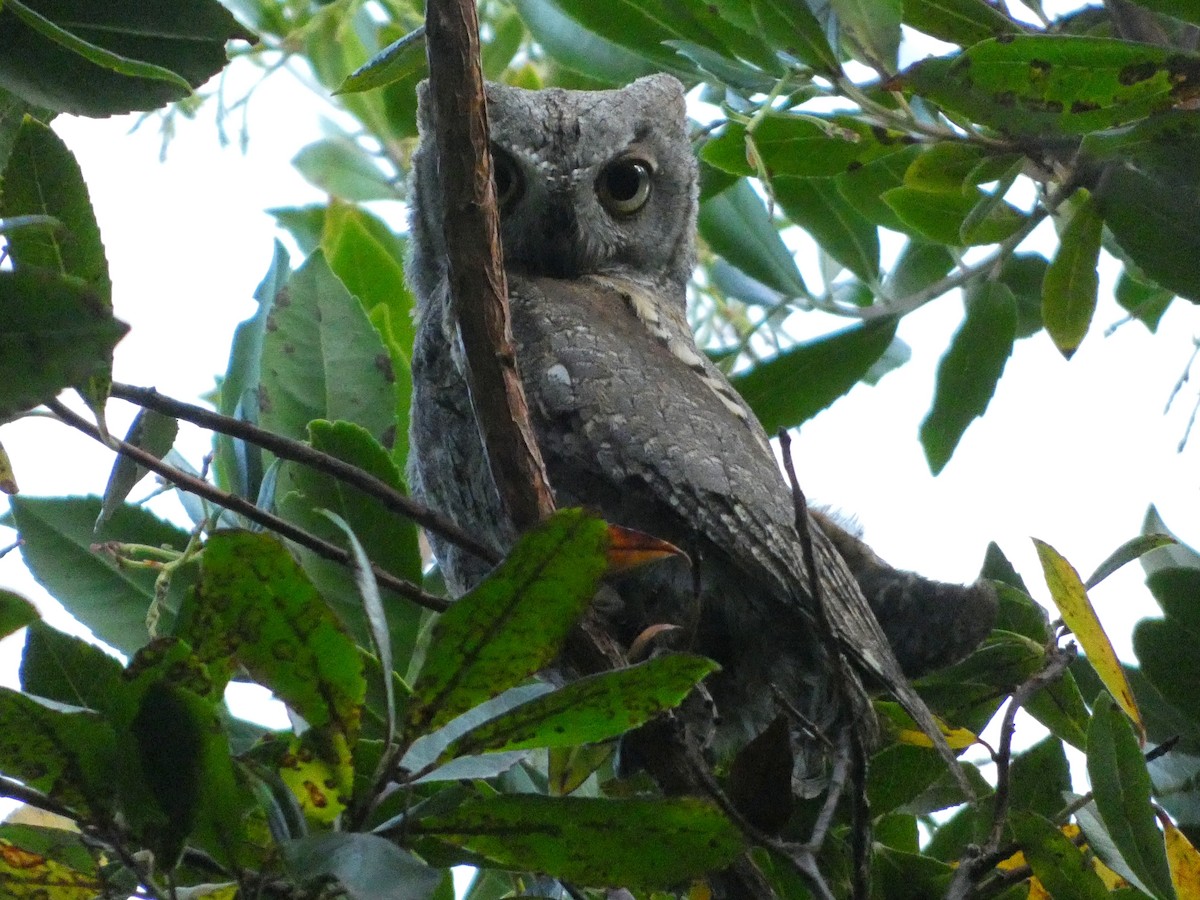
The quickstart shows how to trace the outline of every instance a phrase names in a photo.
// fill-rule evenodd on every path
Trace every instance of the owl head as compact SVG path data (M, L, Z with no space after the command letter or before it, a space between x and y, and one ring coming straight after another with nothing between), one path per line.
M656 75L640 79L625 88L603 91L529 90L497 84L487 84L491 143L506 268L510 273L572 279L594 274L627 276L682 293L694 264L694 235L697 200L697 167L687 134L683 85L670 75ZM440 210L440 204L430 204L426 180L436 177L430 108L423 83L418 108L423 141L415 166L422 205ZM440 222L425 222L424 239L441 246ZM414 236L422 223L414 221Z

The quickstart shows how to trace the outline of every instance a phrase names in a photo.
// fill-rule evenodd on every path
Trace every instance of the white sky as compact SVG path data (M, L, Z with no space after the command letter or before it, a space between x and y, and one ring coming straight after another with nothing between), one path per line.
M1133 322L1106 339L1102 331L1123 316L1111 297L1111 273L1106 273L1095 326L1072 361L1064 361L1043 333L1019 343L985 417L972 425L942 476L931 477L915 435L931 399L937 358L961 320L961 300L951 295L903 319L899 333L913 348L912 360L874 387L860 386L804 427L795 448L802 483L810 497L856 516L877 552L894 564L947 580L973 580L988 540L997 540L1039 599L1047 600L1029 536L1049 541L1085 576L1119 544L1138 533L1147 505L1154 502L1175 533L1200 546L1197 470L1200 437L1181 455L1176 450L1198 387L1186 384L1169 416L1162 407L1191 354L1200 321L1192 304L1176 300L1155 337ZM291 156L319 134L319 103L285 74L266 81L251 101L249 151L218 147L210 103L195 122L182 121L162 165L153 120L129 137L130 117L105 121L59 119L54 126L79 158L108 250L117 316L134 327L116 351L115 378L195 401L224 369L233 327L253 311L251 294L268 266L276 231L264 209L323 200L290 166ZM100 493L107 477L112 455L70 429L43 419L5 424L0 432L24 494ZM1121 656L1132 659L1129 634L1136 619L1155 612L1138 567L1130 566L1092 592L1093 600ZM16 551L0 558L0 585L26 595L59 627L77 629L27 574ZM15 686L22 637L0 641L0 684ZM208 448L208 435L183 425L180 445L195 463ZM128 406L111 404L110 427L121 434L129 421ZM0 528L0 548L14 540L13 531ZM164 497L155 508L169 511L175 501Z

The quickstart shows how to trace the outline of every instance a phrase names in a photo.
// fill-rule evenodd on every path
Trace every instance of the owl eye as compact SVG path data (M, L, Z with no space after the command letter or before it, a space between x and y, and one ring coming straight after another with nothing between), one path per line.
M595 187L597 195L602 205L613 215L630 215L644 206L650 195L652 168L647 161L632 156L616 160L605 167L598 177Z
M492 149L493 173L496 189L498 207L503 211L511 208L522 196L524 189L524 182L522 174L514 159L505 151L493 145Z

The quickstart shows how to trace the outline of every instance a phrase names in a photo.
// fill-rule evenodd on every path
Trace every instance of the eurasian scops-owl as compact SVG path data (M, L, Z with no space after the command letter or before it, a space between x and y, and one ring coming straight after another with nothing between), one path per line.
M686 625L692 648L717 660L724 668L709 684L726 745L753 735L776 714L772 687L822 727L863 710L861 686L854 675L849 703L831 698L829 653L817 636L791 496L766 435L744 401L697 347L685 316L686 289L696 260L697 165L689 139L683 88L675 78L660 74L612 91L525 90L491 83L486 90L517 360L557 505L591 507L613 522L663 538L687 550L699 571L698 580L683 559L660 563L615 583L623 604L617 619L626 639L653 622ZM462 352L448 294L439 181L429 104L421 99L422 139L413 161L410 277L419 302L413 373L410 485L415 495L503 552L514 541L488 470L463 374ZM955 661L989 632L996 612L992 587L945 585L889 568L852 536L817 516L812 531L831 619L853 671L878 684L903 680L892 652L908 674ZM487 572L484 563L434 536L431 543L452 593L465 592ZM840 581L831 538L868 598Z

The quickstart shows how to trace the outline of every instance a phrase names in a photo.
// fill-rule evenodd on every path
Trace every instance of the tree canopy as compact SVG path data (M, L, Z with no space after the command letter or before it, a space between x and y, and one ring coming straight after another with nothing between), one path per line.
M0 689L0 792L57 818L0 823L0 895L18 897L454 897L450 865L479 867L467 897L598 895L620 885L640 897L704 896L727 868L781 898L851 895L858 836L848 803L795 802L786 776L756 789L779 802L769 831L751 824L738 772L763 767L765 739L710 777L703 796L663 797L649 778L613 764L619 737L679 704L714 664L687 654L661 656L552 687L533 677L563 652L605 573L655 555L586 513L562 509L530 530L480 587L451 605L421 548L420 527L471 543L475 539L405 496L412 298L404 283L405 236L386 225L378 204L402 202L415 132L416 83L428 75L423 9L409 0L171 0L150 5L6 0L0 13L0 422L44 414L119 451L107 487L95 496L24 496L0 446L0 487L14 495L0 524L18 534L23 561L54 598L125 660L47 625L25 598L0 589L0 637L27 629L18 690ZM906 315L961 291L965 316L943 351L928 414L915 426L930 470L940 473L995 393L1017 342L1045 332L1066 359L1094 335L1100 260L1116 260L1118 303L1152 333L1171 304L1200 302L1200 51L1200 4L1120 0L1059 15L975 0L486 0L479 4L484 76L523 86L604 87L665 70L693 89L695 149L702 167L699 264L692 286L691 321L769 431L793 427L909 360L896 326ZM973 798L894 703L876 702L888 732L864 783L872 824L874 897L1199 897L1200 621L1200 556L1174 539L1152 509L1144 527L1085 580L1049 543L1036 546L1043 571L1018 574L994 545L984 563L1002 598L996 631L969 659L916 684L946 726ZM114 317L108 263L82 172L51 124L57 115L184 114L226 99L212 85L229 64L274 69L300 65L347 116L294 160L328 202L272 211L301 257L276 248L207 406L111 379L128 327ZM1135 628L1136 667L1118 661L1086 595L1098 582L1139 560L1162 613ZM288 707L299 727L281 732L232 716L223 697L232 680L263 685ZM163 521L128 496L149 471L178 491L189 524ZM212 456L190 460L174 449L180 420L212 431ZM124 439L108 434L103 408L114 397L143 409ZM788 324L819 311L842 318L846 326L797 342ZM1050 622L1022 579L1043 578L1062 621ZM901 64L903 46L921 36L939 41L940 55ZM803 273L792 248L798 234L820 258L819 280ZM1068 761L1076 750L1085 760L1089 791L1077 797ZM976 737L995 719L999 738L988 747ZM1047 221L1057 237L1028 240Z

